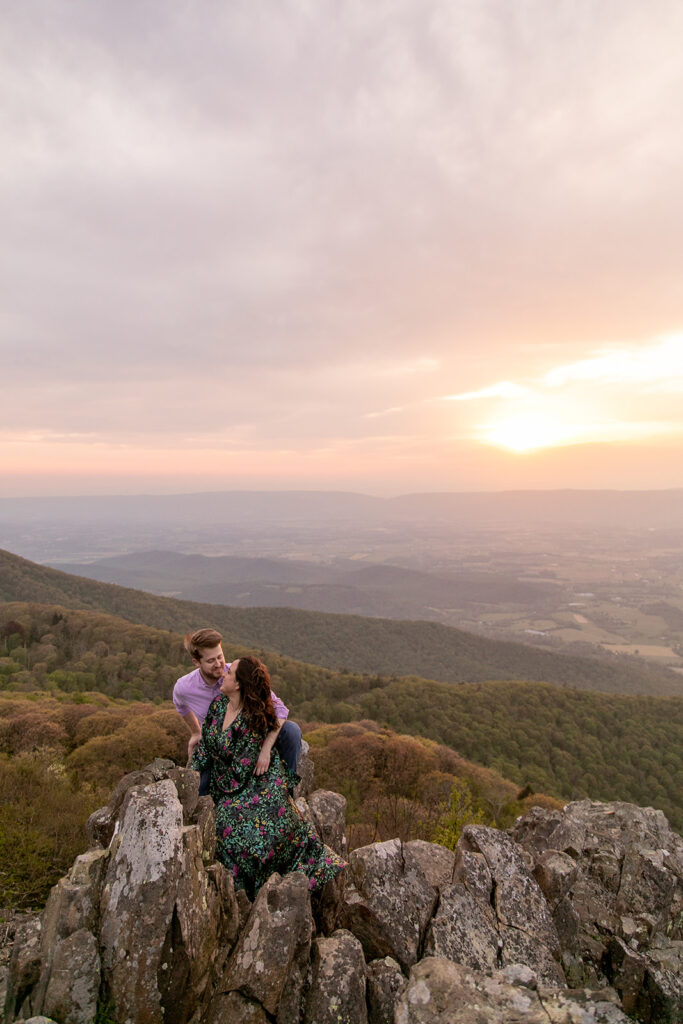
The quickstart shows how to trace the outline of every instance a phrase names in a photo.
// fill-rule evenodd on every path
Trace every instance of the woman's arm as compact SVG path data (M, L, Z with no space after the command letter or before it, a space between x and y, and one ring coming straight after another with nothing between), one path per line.
M254 771L257 776L265 773L269 769L272 748L278 737L280 729L285 719L283 718L278 718L276 727L271 730L265 737Z

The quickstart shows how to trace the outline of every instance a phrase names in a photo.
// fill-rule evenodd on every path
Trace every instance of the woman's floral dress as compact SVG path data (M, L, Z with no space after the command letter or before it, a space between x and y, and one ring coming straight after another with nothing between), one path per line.
M241 710L230 726L221 731L229 699L220 694L210 706L202 727L202 737L193 755L191 767L197 770L211 769L210 792L215 804L218 858L232 872L236 889L245 889L251 900L271 874L299 871L309 876L309 889L316 890L337 875L346 864L336 853L322 843L311 826L302 819L288 793L288 788L300 780L282 760L276 748L272 749L269 770L257 777L254 770L265 737L253 729Z

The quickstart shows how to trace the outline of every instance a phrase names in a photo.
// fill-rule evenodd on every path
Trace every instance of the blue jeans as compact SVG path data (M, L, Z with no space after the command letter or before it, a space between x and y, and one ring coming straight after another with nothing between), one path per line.
M286 719L280 730L276 745L282 758L291 770L295 773L301 751L302 739L301 730L297 723ZM199 796L209 794L210 768L201 771L200 779Z

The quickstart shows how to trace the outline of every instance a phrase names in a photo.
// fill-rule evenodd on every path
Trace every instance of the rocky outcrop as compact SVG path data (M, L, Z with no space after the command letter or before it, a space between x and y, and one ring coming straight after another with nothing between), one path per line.
M625 1011L646 1022L683 1020L683 839L671 830L662 811L620 803L604 804L587 801L572 803L559 813L535 808L512 828L512 836L525 852L555 921L561 948L561 960L568 983L575 986L612 984L619 994Z
M566 980L559 964L560 948L558 935L548 905L539 885L527 868L522 851L507 835L495 829L469 826L465 829L457 850L454 883L442 888L439 906L429 925L425 950L429 955L442 956L480 970L498 969L510 964L532 965L539 978L548 983L562 984Z
M426 957L411 970L409 980L398 1002L395 1013L395 1024L508 1024L628 1024L629 1019L618 1006L615 993L606 991L590 992L538 987L533 976L521 983L501 972L485 974L447 959Z
M348 872L311 900L304 875L271 876L251 905L215 858L215 822L210 798L198 798L196 774L159 760L120 781L109 804L89 819L92 846L53 889L40 918L28 919L17 928L7 979L5 1021L54 1020L61 1024L91 1024L97 1018L128 1024L449 1024L622 1024L631 1018L650 1024L683 1022L683 840L672 831L661 812L621 804L573 803L560 812L534 809L506 832L474 825L465 829L455 853L435 844L394 840L351 851ZM300 812L339 853L346 851L344 798L326 791L311 792L302 785L296 799Z

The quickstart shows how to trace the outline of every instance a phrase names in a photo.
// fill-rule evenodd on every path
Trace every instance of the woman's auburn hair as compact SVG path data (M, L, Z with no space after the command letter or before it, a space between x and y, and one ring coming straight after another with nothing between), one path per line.
M235 678L239 686L243 712L250 721L255 730L265 735L277 726L277 720L271 696L270 679L267 668L259 659L252 656L239 657L235 674Z

